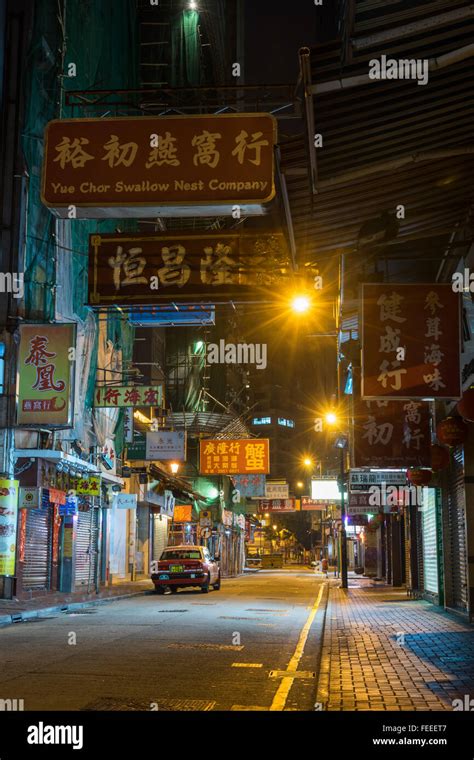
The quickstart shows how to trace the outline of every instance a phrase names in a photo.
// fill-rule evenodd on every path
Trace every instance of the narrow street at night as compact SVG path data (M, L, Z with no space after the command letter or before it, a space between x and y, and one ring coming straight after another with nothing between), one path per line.
M283 752L328 758L400 755L407 749L425 757L473 760L474 638L474 0L0 0L0 760L80 753L121 759L147 753L278 756Z

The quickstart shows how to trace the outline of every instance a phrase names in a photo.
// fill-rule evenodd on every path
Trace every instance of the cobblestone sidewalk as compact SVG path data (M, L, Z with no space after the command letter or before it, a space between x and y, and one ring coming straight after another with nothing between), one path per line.
M474 627L456 616L447 613L426 601L408 600L405 591L383 586L376 586L363 579L349 582L349 590L343 590L331 584L327 611L317 698L323 710L452 710L454 699L474 698Z

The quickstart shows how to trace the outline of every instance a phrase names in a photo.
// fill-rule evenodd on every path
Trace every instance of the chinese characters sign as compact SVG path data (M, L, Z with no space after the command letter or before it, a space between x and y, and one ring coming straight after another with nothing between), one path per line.
M74 362L69 359L70 351L75 345L75 324L64 324L28 325L20 325L20 346L19 350L17 391L18 395L17 424L30 426L45 425L49 427L70 427L72 423L72 383Z
M89 242L89 304L94 305L122 304L141 305L155 305L160 302L194 302L199 300L211 303L234 301L253 301L268 297L272 290L289 283L291 269L286 243L283 234L262 235L233 233L184 235L179 233L159 234L91 234Z
M169 460L176 459L184 462L186 456L186 435L184 431L171 432L169 431L162 431L158 432L146 432L146 447L145 460Z
M460 304L459 295L453 292L451 284L363 284L362 349L362 398L460 398Z
M210 475L217 474L268 474L270 466L269 457L269 439L239 439L237 440L200 440L200 474Z
M319 501L308 496L303 496L301 499L301 511L326 511L327 505Z
M354 425L354 467L397 467L430 466L431 456L430 413L428 404L417 400L395 401L382 400L376 401L364 401L359 399L355 404Z
M117 408L130 407L162 406L163 398L163 385L157 386L98 386L95 391L94 400L94 406L99 407L113 407Z
M272 513L277 512L281 513L286 512L294 512L297 508L296 499L292 498L286 499L270 499L260 500L258 506L258 511L263 513L267 512Z
M42 184L42 202L60 216L67 216L67 207L73 205L82 208L81 216L95 218L114 216L143 216L143 206L152 217L155 209L185 205L261 204L269 202L274 196L274 146L276 142L276 120L269 114L224 114L216 115L55 120L47 125L45 136L45 155Z
M265 496L266 483L266 479L265 475L242 475L236 474L231 477L235 488L243 498L252 498Z

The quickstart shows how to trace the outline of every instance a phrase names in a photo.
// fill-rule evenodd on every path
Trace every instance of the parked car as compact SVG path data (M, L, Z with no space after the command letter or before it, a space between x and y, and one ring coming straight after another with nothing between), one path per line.
M168 548L164 550L159 560L151 562L151 578L154 584L156 593L163 594L168 586L172 593L177 593L178 588L191 587L200 587L203 593L208 593L210 585L217 591L221 586L221 576L218 558L211 557L209 550L202 546L181 545Z

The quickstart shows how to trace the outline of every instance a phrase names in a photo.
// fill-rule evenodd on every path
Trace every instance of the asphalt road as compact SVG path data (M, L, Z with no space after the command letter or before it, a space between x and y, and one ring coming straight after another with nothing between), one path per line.
M180 590L177 595L147 595L96 605L74 614L59 613L48 618L11 625L0 630L0 699L24 699L24 710L314 710L316 683L314 676L320 635L317 608L323 581L305 567L285 570L262 571L235 579L223 580L221 590L203 594L198 590Z

